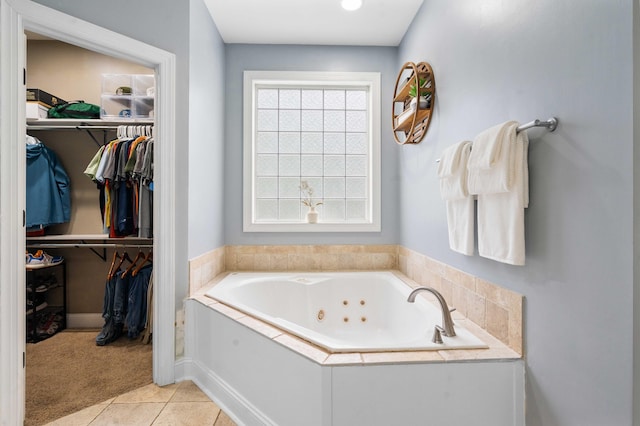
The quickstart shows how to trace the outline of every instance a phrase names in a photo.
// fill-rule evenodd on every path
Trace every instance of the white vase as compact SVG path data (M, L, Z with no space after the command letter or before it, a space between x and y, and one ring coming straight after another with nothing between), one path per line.
M420 100L420 106L419 104L420 109L426 109L428 105L428 101L427 97L422 97L421 95ZM415 96L411 101L410 104L410 108L414 110L415 110L418 102L418 100Z
M317 223L318 217L318 212L315 211L315 207L310 207L308 212L306 213L306 217L307 223Z

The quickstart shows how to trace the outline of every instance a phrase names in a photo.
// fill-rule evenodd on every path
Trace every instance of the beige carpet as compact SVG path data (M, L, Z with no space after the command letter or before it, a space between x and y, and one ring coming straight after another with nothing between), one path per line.
M131 341L125 335L109 345L98 347L95 343L97 331L63 331L48 339L35 344L28 343L26 354L26 399L25 426L42 425L69 414L148 384L152 382L152 344L144 345L137 340Z

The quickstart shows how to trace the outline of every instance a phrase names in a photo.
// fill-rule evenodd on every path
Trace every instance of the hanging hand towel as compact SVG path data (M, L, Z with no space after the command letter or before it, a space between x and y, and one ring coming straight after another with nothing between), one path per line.
M467 191L467 165L472 142L464 141L445 149L442 155L438 169L441 196L445 202L446 206L449 243L451 249L462 254L470 256L474 255L474 203L473 198Z
M510 191L514 176L511 167L513 163L513 147L515 142L518 123L514 121L509 121L486 130L478 135L473 142L473 146L468 163L468 189L470 194L490 194Z
M481 256L501 262L516 265L525 265L525 243L524 210L528 205L529 198L528 187L528 138L525 131L517 134L511 149L509 172L512 176L512 189L508 192L478 195L478 249ZM514 135L516 125L513 129Z

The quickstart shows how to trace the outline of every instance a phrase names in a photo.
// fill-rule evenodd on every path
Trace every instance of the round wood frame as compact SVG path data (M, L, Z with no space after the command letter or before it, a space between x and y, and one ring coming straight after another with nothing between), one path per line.
M401 145L408 144L419 144L426 134L429 127L435 102L435 80L432 68L428 62L420 62L416 64L412 62L406 62L400 70L396 82L392 107L392 125L394 136L396 143ZM413 85L420 88L428 88L431 92L431 98L426 108L420 108L420 102L417 102L415 109L411 110L410 105L412 97L408 94ZM410 76L401 86L401 79L406 70L411 70ZM403 111L397 115L395 112L396 103L402 103L403 107ZM418 85L421 79L427 80L422 86Z

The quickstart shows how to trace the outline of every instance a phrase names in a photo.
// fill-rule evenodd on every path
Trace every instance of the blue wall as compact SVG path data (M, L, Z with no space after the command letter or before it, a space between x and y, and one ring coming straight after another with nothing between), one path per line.
M424 3L400 47L398 62L427 60L433 66L437 84L436 111L429 133L420 145L399 148L400 241L402 245L525 295L525 338L527 365L527 425L628 425L632 423L633 241L632 1L570 0L481 0L429 0ZM553 134L542 130L530 130L530 206L526 212L527 265L523 267L508 266L482 258L459 255L449 249L444 205L439 196L435 161L445 147L473 136L490 126L513 119L523 122L557 115L561 125Z
M224 121L225 117L224 98L225 76L224 64L225 46L208 10L202 0L191 0L189 30L190 37L189 48L189 158L188 173L189 177L188 196L188 255L190 259L224 245L223 208L224 180Z
M397 48L376 47L297 46L285 45L250 45L232 44L227 46L226 65L226 85L225 190L225 242L230 245L243 244L396 244L398 234L397 199L397 151L389 125L391 112L390 102L397 74L396 66ZM318 71L381 72L381 96L383 100L381 112L382 212L382 232L362 233L242 233L243 133L243 72L246 70Z

